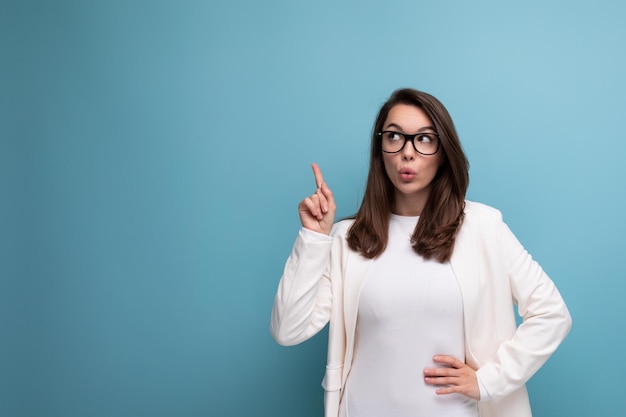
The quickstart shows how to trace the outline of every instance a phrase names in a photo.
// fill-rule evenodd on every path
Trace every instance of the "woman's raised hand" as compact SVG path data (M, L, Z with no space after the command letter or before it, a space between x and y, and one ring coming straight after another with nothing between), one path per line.
M317 187L316 192L301 201L298 206L299 214L302 226L312 231L329 235L333 226L336 207L333 195L330 189L324 181L321 171L318 165L313 162L312 167L314 174Z

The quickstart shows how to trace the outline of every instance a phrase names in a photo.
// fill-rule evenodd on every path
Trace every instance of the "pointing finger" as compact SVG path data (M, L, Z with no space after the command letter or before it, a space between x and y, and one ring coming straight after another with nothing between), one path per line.
M324 183L324 179L323 178L322 173L319 167L316 163L312 163L312 167L314 174L317 187L317 188L321 188L322 184Z

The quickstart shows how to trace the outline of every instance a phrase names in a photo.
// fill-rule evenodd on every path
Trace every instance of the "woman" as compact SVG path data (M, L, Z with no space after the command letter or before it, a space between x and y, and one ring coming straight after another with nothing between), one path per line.
M525 384L555 350L571 328L571 317L556 287L509 230L496 209L464 200L468 182L468 165L452 121L445 107L434 96L408 88L394 92L378 113L372 136L370 167L364 198L355 218L333 224L336 209L333 195L316 163L312 165L318 190L298 204L302 227L280 281L272 313L271 334L282 345L294 345L309 339L330 322L327 368L324 380L326 417L397 417L401 416L528 417L531 413ZM517 327L513 303L524 321Z

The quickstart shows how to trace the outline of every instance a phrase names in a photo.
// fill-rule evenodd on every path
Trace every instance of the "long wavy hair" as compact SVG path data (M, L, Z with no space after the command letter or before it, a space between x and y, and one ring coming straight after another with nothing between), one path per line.
M451 117L441 102L431 95L414 89L400 89L395 91L379 111L372 131L370 165L364 197L347 237L349 247L367 258L375 258L383 252L387 245L390 214L394 205L395 189L384 168L382 146L378 133L382 131L383 126L391 109L398 104L412 105L421 109L431 120L440 138L440 149L443 153L441 165L433 180L430 194L412 235L411 240L415 252L427 259L433 258L442 263L447 261L451 258L454 247L455 238L464 218L464 205L466 192L469 182L469 163L464 153Z

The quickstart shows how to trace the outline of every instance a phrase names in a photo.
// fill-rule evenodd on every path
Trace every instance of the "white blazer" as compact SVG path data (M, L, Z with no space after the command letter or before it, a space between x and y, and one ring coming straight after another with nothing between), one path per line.
M539 369L567 335L571 326L571 317L562 298L554 284L522 246L502 220L500 212L488 206L467 201L465 209L466 215L458 234L450 263L460 287L463 301L466 363L475 369L491 400L478 402L480 417L531 417L531 412L525 383ZM337 417L342 394L352 362L360 290L373 262L348 248L346 235L352 221L347 219L336 224L330 237L306 241L301 232L286 263L273 306L270 331L276 341L283 345L294 345L309 339L330 322L327 367L322 385L325 390L325 417ZM524 322L517 327L513 304L517 305Z

